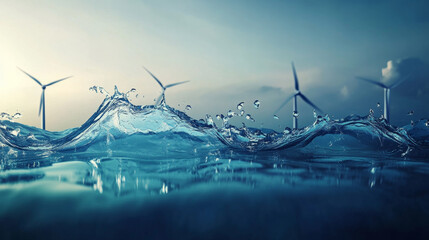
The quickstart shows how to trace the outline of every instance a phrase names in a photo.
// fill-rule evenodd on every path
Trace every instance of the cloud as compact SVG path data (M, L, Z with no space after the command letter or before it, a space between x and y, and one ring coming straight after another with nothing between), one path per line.
M387 67L382 69L383 76L382 80L385 84L390 85L404 78L408 78L396 88L394 90L395 94L405 96L410 99L417 99L425 101L429 101L429 66L424 62L418 58L406 58L387 62Z
M387 67L382 69L382 81L386 83L390 82L395 81L399 78L400 75L397 68L398 64L399 66L400 60L396 60L395 62L391 60L390 59L387 63Z
M386 67L382 69L382 77L381 81L387 85L391 85L406 78L408 78L406 81L408 82L413 80L420 75L424 67L424 63L420 59L416 58L404 58L406 59L389 60Z

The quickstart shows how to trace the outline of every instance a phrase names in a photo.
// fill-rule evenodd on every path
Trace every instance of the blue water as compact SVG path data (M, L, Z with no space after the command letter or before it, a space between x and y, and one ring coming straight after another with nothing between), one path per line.
M0 239L76 239L80 238L199 239L351 239L377 238L389 239L426 239L429 234L429 127L426 119L398 129L373 116L352 116L342 119L331 119L327 116L315 116L314 124L303 129L283 132L230 125L228 115L219 121L207 115L205 120L196 120L167 105L153 106L136 106L128 101L127 95L116 90L112 96L107 96L98 109L81 127L58 132L46 131L7 120L0 120Z

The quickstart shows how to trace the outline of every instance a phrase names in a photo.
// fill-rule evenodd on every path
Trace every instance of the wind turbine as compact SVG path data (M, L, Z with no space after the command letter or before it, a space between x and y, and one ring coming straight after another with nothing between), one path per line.
M402 83L406 80L412 75L410 74L408 75L399 81L398 81L390 86L388 86L382 83L371 79L360 77L356 77L356 78L370 83L383 88L384 90L384 112L383 116L387 123L389 123L390 119L390 91L391 89L396 87Z
M165 93L166 89L182 84L189 82L190 81L185 81L169 84L165 86L162 84L160 80L156 77L147 69L143 66L143 67L154 79L161 87L162 88L162 92L161 94L156 101L155 106L157 106L161 104L164 105L165 103Z
M44 85L37 79L18 67L19 71L20 70L32 79L38 84L41 86L42 90L41 98L40 102L39 111L39 117L41 114L42 113L41 124L42 129L44 130L46 129L45 116L45 91L46 87L50 86L67 79L72 77L73 76L66 77L52 82L48 84ZM42 108L43 108L43 112L42 112Z
M291 63L294 77L295 89L295 93L288 97L275 112L276 113L282 108L292 99L293 99L293 129L297 129L298 127L298 109L297 102L299 96L302 100L311 106L316 110L322 113L324 112L313 103L303 94L301 92L299 89L299 83L294 64L293 62Z

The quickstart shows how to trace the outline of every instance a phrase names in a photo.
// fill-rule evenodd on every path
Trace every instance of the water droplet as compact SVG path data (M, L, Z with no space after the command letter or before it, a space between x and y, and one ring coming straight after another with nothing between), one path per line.
M378 109L381 105L378 101L377 106Z
M97 86L92 86L94 87L90 87L89 90L90 91L92 91L96 93L100 93L106 95L106 97L110 95L109 94L103 87Z
M372 109L371 110L370 108L369 113L371 116L374 114L374 110Z
M231 110L229 110L227 114L228 117L230 118L234 117L235 113Z
M291 133L291 129L288 127L286 127L283 132L286 134L287 134Z
M102 87L98 87L98 89L101 94L105 94L105 95L109 96L109 93ZM116 91L117 89L115 85Z
M130 89L126 94L126 95L130 95L128 94L130 93L136 92L136 89L134 88Z
M185 108L185 110L191 110L192 109L191 105L187 105Z
M245 113L245 111L243 110L240 111L240 116L243 116Z
M221 120L221 117L218 113L216 116L216 119Z
M259 109L260 105L260 101L259 100L255 100L254 103L254 107L257 109Z
M12 118L16 119L20 119L18 118L22 117L22 114L20 113L15 113L12 117Z
M250 114L247 114L246 117L246 119L254 122L255 121Z
M224 124L228 123L229 118L225 116L222 114L221 113L221 117L223 120Z
M412 125L410 126L414 126L414 121L412 119L410 124Z
M414 114L414 111L412 110L408 112L408 116L409 114L410 116Z
M427 120L425 124L427 128L428 126L429 128L429 120Z
M209 125L213 126L214 125L213 120L211 116L212 115L206 114L206 123Z
M298 117L299 115L299 114L297 111L293 111L293 117Z
M240 102L237 106L238 111L239 110L243 109L244 105L244 102Z
M314 118L317 118L318 116L316 110L313 110L313 114Z
M3 112L1 113L0 114L0 119L6 119L10 121L13 121L13 119L18 119L22 116L21 113L16 113L13 115L8 114L8 113Z
M89 90L90 91L95 91L93 92L98 93L98 87L96 86L92 86L94 87L90 87Z
M273 115L273 118L277 120L279 120L279 117L277 115Z

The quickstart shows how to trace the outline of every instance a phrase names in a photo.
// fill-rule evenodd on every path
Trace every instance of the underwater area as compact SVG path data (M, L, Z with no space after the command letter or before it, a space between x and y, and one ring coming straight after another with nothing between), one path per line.
M286 129L282 132L262 128L238 127L228 124L232 117L252 118L243 114L229 113L225 116L208 116L204 119L197 120L165 104L142 106L133 105L128 99L128 93L122 93L115 89L115 93L106 97L96 112L80 127L58 132L51 132L14 122L12 117L0 121L0 239L71 239L86 238L199 239L399 239L407 238L422 239L429 235L429 121L422 120L406 126L395 127L372 115L362 117L354 116L338 119L316 115L312 125L296 130Z

